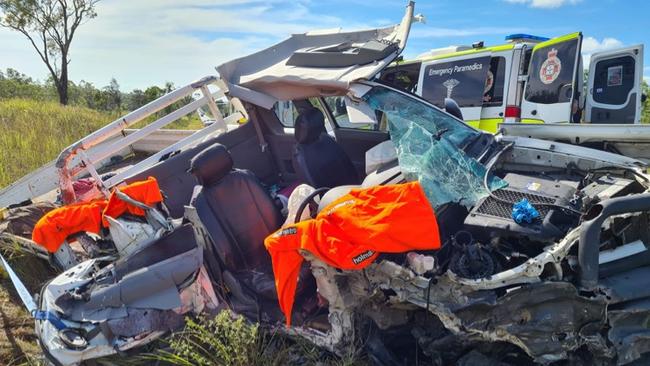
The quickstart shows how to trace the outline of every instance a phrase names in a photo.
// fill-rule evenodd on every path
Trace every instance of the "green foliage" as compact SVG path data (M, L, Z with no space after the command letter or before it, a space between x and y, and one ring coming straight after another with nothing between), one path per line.
M267 365L264 358L264 343L259 336L259 330L258 325L250 324L242 317L236 317L228 311L222 311L214 319L200 318L200 323L192 319L187 319L186 326L184 330L173 335L170 341L171 352L165 350L152 357L175 365L192 366L190 365L203 366L219 365L242 366Z
M367 363L357 350L353 351L343 357L338 357L326 352L303 339L290 339L275 332L262 329L259 325L247 322L244 318L226 310L221 312L214 318L201 317L197 320L187 319L185 329L172 335L168 342L168 350L162 350L140 357L144 364L150 364L153 360L167 365L190 366L205 366L212 365L235 366L259 366L302 365L365 366Z
M85 107L95 110L120 113L137 109L175 89L174 83L166 82L163 87L151 86L144 90L136 89L129 93L122 92L116 79L112 78L108 86L99 88L89 82L83 80L76 84L70 81L69 88L69 105ZM31 99L42 101L57 101L57 95L56 88L51 78L42 83L16 70L9 68L4 72L0 70L0 99L18 98ZM191 101L191 97L187 97L162 110L164 113L168 113Z
M40 84L32 79L32 78L13 69L9 68L4 72L0 71L0 99L11 98L28 98L38 100L56 100L56 90Z
M0 187L4 187L25 174L41 166L56 157L66 146L115 119L118 115L105 112L101 112L82 107L64 106L52 101L39 101L24 99L0 99L0 152Z

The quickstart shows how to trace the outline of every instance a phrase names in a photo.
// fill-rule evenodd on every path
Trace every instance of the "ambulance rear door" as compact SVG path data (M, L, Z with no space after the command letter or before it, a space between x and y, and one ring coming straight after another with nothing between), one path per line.
M581 32L577 32L539 43L533 47L526 85L521 107L521 118L523 123L567 123L571 121L573 103L579 97L580 93L578 89L578 77L583 78L579 65L582 36Z
M639 123L641 114L642 105L641 101L643 66L643 45L639 44L635 46L595 53L591 57L589 68L585 121L593 123L605 123L610 124L615 123L624 124Z
M465 122L477 128L481 118L481 112L483 105L483 98L488 72L490 68L491 51L477 53L473 52L469 55L462 55L422 62L416 94L422 97L440 108L444 108L444 98L453 98L461 108Z

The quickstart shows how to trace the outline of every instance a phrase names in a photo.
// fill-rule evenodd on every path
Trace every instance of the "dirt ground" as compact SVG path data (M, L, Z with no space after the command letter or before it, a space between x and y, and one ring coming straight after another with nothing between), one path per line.
M34 334L34 324L30 315L24 307L5 271L0 267L0 365L29 365L38 364L41 353ZM24 282L30 292L34 294L47 278L51 277L54 273L45 262L37 258L21 256L3 251L3 255L7 258L13 268Z

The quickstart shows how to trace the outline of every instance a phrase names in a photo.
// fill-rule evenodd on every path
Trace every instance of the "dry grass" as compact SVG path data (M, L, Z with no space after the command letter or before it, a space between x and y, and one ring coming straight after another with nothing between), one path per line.
M0 268L0 365L30 365L39 363L40 355L40 349L36 343L36 337L33 332L34 326L33 320L23 306L6 272ZM43 261L34 257L20 254L3 249L2 253L12 266L31 293L37 293L45 280L53 275L51 268Z

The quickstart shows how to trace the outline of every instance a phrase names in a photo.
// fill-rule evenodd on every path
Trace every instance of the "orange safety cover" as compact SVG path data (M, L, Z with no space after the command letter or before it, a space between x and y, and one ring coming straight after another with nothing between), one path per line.
M291 315L300 268L303 260L299 250L307 250L328 265L345 270L356 270L363 269L376 259L379 253L396 253L414 250L427 250L440 248L440 238L435 214L418 182L381 186L363 189L354 189L346 195L333 202L322 210L315 219L308 220L284 227L265 239L265 246L271 255L280 308L286 317L286 324L290 325Z
M117 188L122 192L131 198L152 207L163 200L157 181L154 177L149 177L147 180L135 182L126 186ZM103 216L109 216L113 218L117 218L127 212L134 215L140 216L144 216L145 212L140 208L129 204L119 199L113 190L110 196L106 207L103 212ZM108 221L103 218L103 225L108 228Z
M52 253L56 252L68 236L80 232L91 232L97 234L100 232L101 226L102 211L106 206L106 200L101 200L87 203L72 204L52 210L42 217L35 225L32 235L32 240L38 244L46 248L48 252Z

